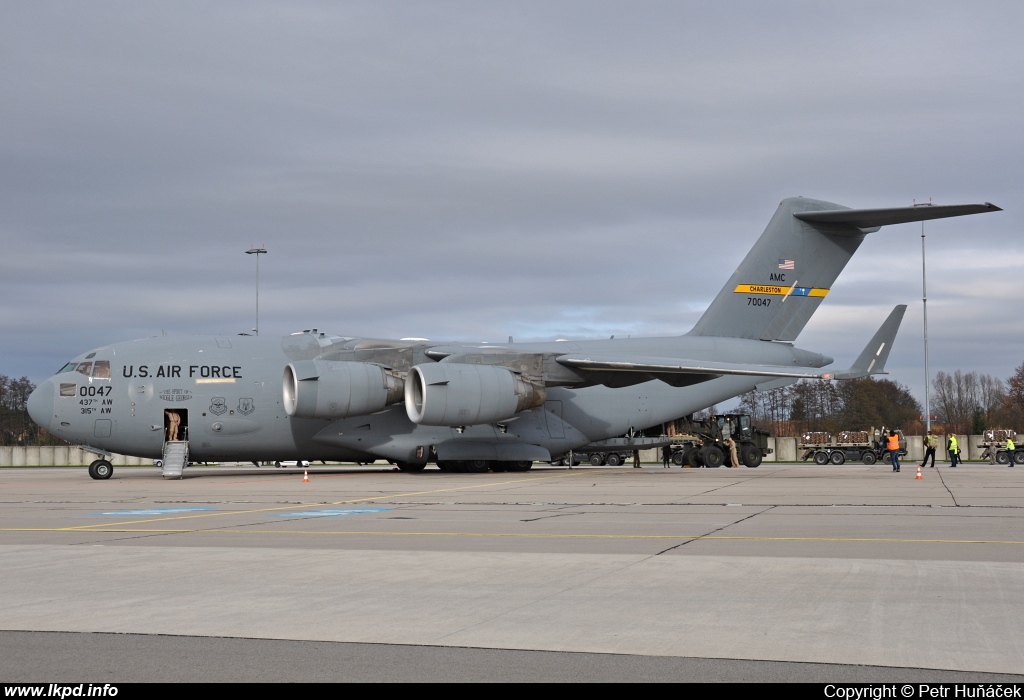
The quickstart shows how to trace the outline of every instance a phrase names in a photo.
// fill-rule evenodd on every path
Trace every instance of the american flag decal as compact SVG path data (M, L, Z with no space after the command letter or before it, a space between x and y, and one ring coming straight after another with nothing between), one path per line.
M795 261L791 259L778 259L778 268L781 270L795 270Z

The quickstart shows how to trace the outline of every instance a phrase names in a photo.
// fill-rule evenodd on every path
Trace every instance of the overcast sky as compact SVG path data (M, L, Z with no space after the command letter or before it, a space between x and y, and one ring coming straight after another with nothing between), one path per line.
M992 201L1005 212L927 223L931 373L961 369L1007 378L1024 359L1024 259L1021 172L1024 155L1024 5L1016 2L422 2L0 2L0 373L41 381L74 355L101 344L152 335L247 332L255 322L255 256L243 255L251 243L269 248L260 261L260 335L317 328L345 335L493 341L679 334L688 331L763 230L782 197L803 195L857 207L903 206L932 197L939 204ZM870 235L796 343L849 365L894 304L910 304L888 368L923 401L920 224L906 224Z

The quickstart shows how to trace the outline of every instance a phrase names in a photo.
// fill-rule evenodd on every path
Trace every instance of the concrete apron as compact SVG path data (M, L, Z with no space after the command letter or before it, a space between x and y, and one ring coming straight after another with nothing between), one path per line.
M1010 614L1024 598L1024 565L1014 563L673 555L653 556L546 553L296 550L252 548L0 545L0 570L5 572L0 618L1 629L194 635L528 649L878 665L1017 673L1024 667L1024 627Z

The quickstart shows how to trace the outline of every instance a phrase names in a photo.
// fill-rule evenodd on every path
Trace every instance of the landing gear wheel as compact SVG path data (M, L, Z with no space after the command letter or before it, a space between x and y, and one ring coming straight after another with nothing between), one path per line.
M532 468L533 462L531 461L516 461L504 463L508 472L523 472L528 471Z
M823 451L819 451L814 454L814 460L815 464L820 465L824 465L828 464L829 460L829 454Z
M396 462L396 465L400 471L408 473L416 473L421 472L425 469L426 465L425 463Z
M866 465L871 465L875 464L877 460L876 455L872 452L865 452L862 457L862 462Z
M699 468L703 466L703 463L701 455L701 450L692 447L685 450L685 462L692 468Z
M748 445L742 449L741 460L747 468L756 468L762 463L763 457L761 449L754 446Z
M276 463L274 464L275 468L282 468L282 464L279 460L274 462Z
M599 454L591 455L589 461L592 466L601 466L604 462L603 456Z
M466 472L473 473L486 473L490 468L490 462L486 460L469 460L464 462Z
M679 450L673 452L671 458L671 463L677 466L682 467L685 462L685 455L683 451Z
M842 465L845 461L845 454L840 451L836 451L831 453L829 460L833 465Z
M88 469L89 476L96 480L103 480L108 479L111 477L113 470L112 464L106 460L101 459L93 461L89 466Z
M725 460L724 452L716 445L710 445L702 450L701 458L707 468L719 468L724 464Z
M623 461L618 453L608 453L606 460L606 465L615 467L621 466L622 462ZM1024 455L1024 453L1021 454Z

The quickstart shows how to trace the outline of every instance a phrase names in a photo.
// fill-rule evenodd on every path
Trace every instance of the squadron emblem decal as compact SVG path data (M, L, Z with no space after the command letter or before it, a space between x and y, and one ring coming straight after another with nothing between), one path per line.
M238 412L244 415L250 415L254 410L254 402L252 398L240 398L238 405Z
M214 415L221 415L227 411L226 399L223 397L213 397L211 400L211 404L208 411Z

